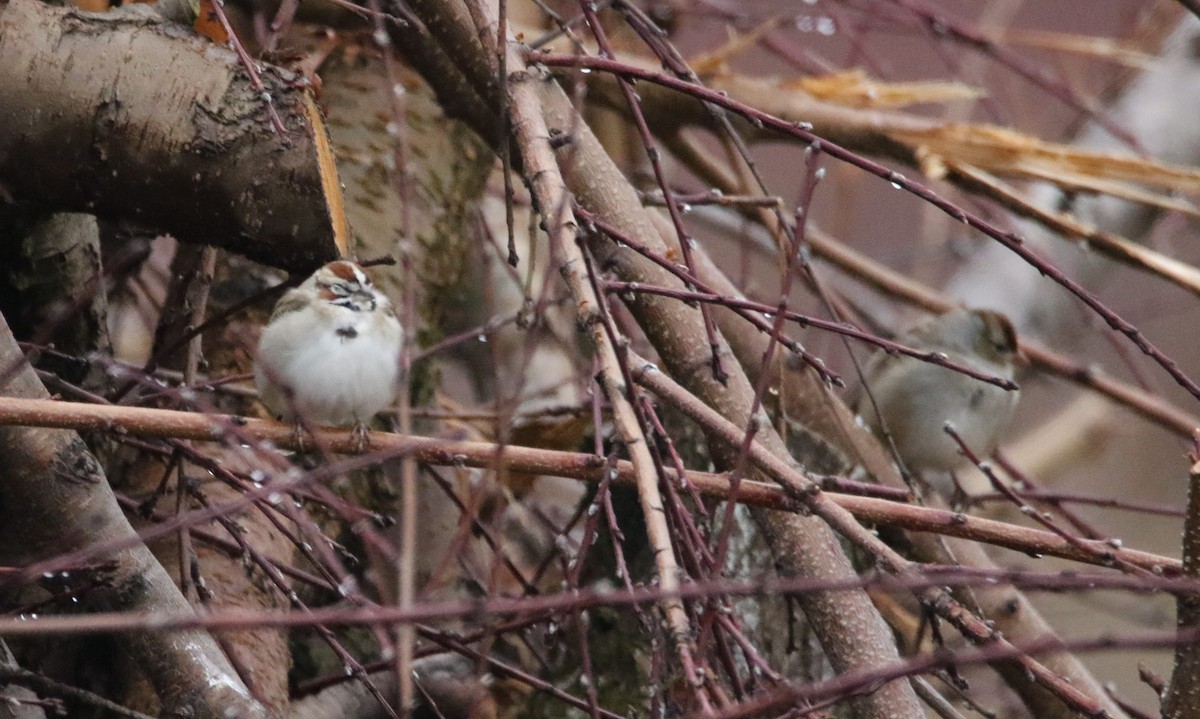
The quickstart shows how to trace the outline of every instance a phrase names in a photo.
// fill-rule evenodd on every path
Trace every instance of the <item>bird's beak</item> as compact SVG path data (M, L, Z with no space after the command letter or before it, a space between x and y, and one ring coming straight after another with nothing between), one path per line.
M372 292L358 292L354 295L361 303L369 305L370 309L373 311L377 308L377 296Z

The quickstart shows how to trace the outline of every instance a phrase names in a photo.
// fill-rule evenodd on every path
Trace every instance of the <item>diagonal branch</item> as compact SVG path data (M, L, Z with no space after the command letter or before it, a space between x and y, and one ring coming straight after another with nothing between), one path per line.
M27 564L46 556L78 550L102 541L126 541L125 547L113 553L112 588L97 597L100 609L140 612L161 611L185 614L193 611L166 571L143 544L123 514L96 460L75 431L10 426L0 428L0 465L7 467L0 504L0 547L5 548L4 563ZM253 699L212 637L205 631L190 631L177 636L142 631L126 635L121 641L148 676L168 714L213 719L236 716L246 719L266 716L262 707ZM4 320L0 315L0 366L6 369L0 384L0 396L45 399L49 396L22 353Z
M676 561L654 462L640 420L630 398L632 389L622 369L601 301L591 282L582 249L576 241L577 224L571 207L572 203L555 156L536 85L541 73L531 72L519 50L510 43L505 49L509 72L507 104L517 150L550 241L551 251L557 255L561 273L575 301L579 325L587 329L596 349L600 370L597 378L611 406L613 418L631 459L637 479L638 494L655 561L659 585L668 593L678 590L681 573ZM695 662L689 618L679 598L668 598L661 605L685 671L698 689L703 682L703 676ZM490 3L483 0L471 0L470 5L476 15L487 20L489 27L476 27L480 33L491 37L495 20ZM712 710L704 693L697 691L697 697L708 714Z
M1020 652L989 623L977 617L942 588L929 587L914 592L923 605L953 626L972 643L1013 653L1010 661L1067 706L1088 716L1106 716L1102 703L1076 687L1042 663ZM749 457L754 464L764 470L790 494L807 505L812 512L845 538L871 555L881 569L901 577L914 577L920 574L917 565L901 556L860 524L843 508L828 499L819 487L757 442L750 446ZM644 361L636 371L636 380L703 425L729 447L738 447L742 439L742 430L710 408L692 398L685 389Z
M576 201L590 212L661 253L665 249L650 213L641 206L637 194L585 124L563 90L548 77L521 83L536 88L549 134L567 139L558 150L559 160L571 167L565 178ZM728 384L722 385L709 372L711 355L700 311L670 298L642 296L627 305L674 375L683 378L697 395L743 427L750 421L753 389L741 368L729 362ZM849 590L812 593L798 599L835 670L867 669L896 659L897 650L888 628L864 591ZM850 579L857 575L832 532L818 519L758 510L753 513L781 570L788 575L835 580ZM468 13L452 3L418 0L410 4L448 56L494 109L498 102L489 75L487 55L478 44L476 32L470 26ZM614 272L624 280L683 289L683 283L630 250L622 250L601 237L592 236L590 246L602 269ZM888 682L871 695L856 698L850 703L856 716L900 718L924 716L918 701L907 682ZM786 446L773 428L767 427L759 435L781 457L787 457ZM734 462L737 452L719 456L722 463ZM426 79L437 88L441 78L426 74ZM525 176L535 181L540 177L525 166ZM461 102L450 101L446 109L453 113ZM719 335L721 353L728 355L729 349ZM484 125L481 135L493 130ZM412 58L420 68L421 58Z
M0 196L60 210L83 211L157 233L168 233L185 242L219 245L273 265L303 270L337 257L349 237L324 125L309 91L295 76L277 68L265 67L256 90L233 53L146 10L123 9L105 14L83 12L29 0L0 1ZM288 134L277 135L270 126L269 112L277 107ZM166 82L146 82L146 77L170 75Z

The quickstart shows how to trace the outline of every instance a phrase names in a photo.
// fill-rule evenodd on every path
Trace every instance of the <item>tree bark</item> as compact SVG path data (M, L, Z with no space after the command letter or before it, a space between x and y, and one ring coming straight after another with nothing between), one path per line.
M53 210L87 212L154 233L170 234L185 242L217 245L273 265L304 270L335 258L348 233L340 216L325 199L338 182L331 164L323 164L319 155L325 132L310 95L289 72L264 65L259 84L247 76L233 52L162 19L143 7L96 15L29 0L0 2L0 196ZM286 129L286 135L276 134L272 111Z
M0 429L0 466L5 468L0 495L0 562L19 566L57 555L73 553L82 561L104 560L112 563L107 577L110 587L89 596L97 610L178 614L192 609L164 569L140 541L116 502L98 461L74 431L5 426ZM203 631L189 631L174 633L146 631L121 637L119 641L149 678L161 700L166 715L201 719L260 718L267 714L250 695L211 636ZM2 316L0 316L0 395L41 399L50 397L24 357ZM92 546L112 542L125 547L109 554L93 556Z
M37 694L29 688L14 684L6 684L0 683L0 695L8 699L0 702L0 719L45 719L45 713L42 707L34 703L38 698ZM18 666L11 652L6 644L0 639L0 670L16 670Z
M1175 653L1175 664L1170 685L1164 698L1162 716L1166 719L1185 719L1200 715L1200 644L1186 643L1178 646ZM1189 484L1188 501L1183 537L1184 576L1194 578L1200 575L1200 462L1192 467ZM1180 630L1195 631L1200 624L1200 597L1192 594L1177 596L1177 626Z
M101 262L100 228L94 216L78 213L60 213L48 216L25 213L10 207L0 211L0 311L11 324L15 335L42 344L52 344L61 352L81 357L93 352L112 354L107 326L107 296ZM93 391L103 385L103 369L44 355L36 360L38 367Z
M648 213L642 207L632 187L577 114L567 95L552 79L533 74L509 81L535 82L550 135L572 139L557 150L561 171L576 201L615 226L660 252L666 250ZM754 392L741 368L731 363L728 347L720 343L730 374L727 386L717 382L709 369L710 351L699 311L676 301L644 295L627 304L669 368L689 389L734 422L747 427ZM863 591L807 593L800 601L835 670L867 669L899 659L890 631ZM818 519L759 510L755 516L767 537L782 574L824 578L834 582L856 576L834 533ZM489 106L497 107L495 77L465 9L457 4L422 0L412 6L479 97L490 98ZM613 269L624 280L671 287L681 285L675 278L630 250L619 250L608 240L596 240L589 245L602 267ZM853 701L855 716L900 718L924 716L908 682L890 682L869 696ZM781 438L768 428L763 428L758 439L784 458L787 454ZM425 75L441 97L446 97L438 76ZM479 128L484 136L494 132L495 123ZM409 57L422 71L423 58ZM544 217L556 209L542 207Z
M880 484L898 488L906 487L886 449L856 422L852 412L812 371L796 362L776 362L772 379L780 391L780 409L785 418L814 433L863 468ZM1023 593L1014 587L959 588L954 592L957 599L994 623L1001 634L1018 646L1055 635L1055 631ZM973 540L917 533L909 534L915 554L921 561L956 564L986 571L999 571L997 563ZM995 666L1005 681L1021 698L1033 715L1043 719L1074 717L1075 712L1037 682L1015 662L999 662ZM1112 700L1089 669L1073 654L1062 652L1041 657L1042 662L1104 708L1108 715L1117 719L1128 715ZM757 368L769 339L723 306L713 315L740 361L747 367ZM699 252L698 273L705 283L723 295L739 297L743 294L705 253ZM943 308L951 306L950 300L918 286L913 291L928 292L928 299ZM718 182L727 191L735 191L734 187ZM798 454L802 462L811 458Z

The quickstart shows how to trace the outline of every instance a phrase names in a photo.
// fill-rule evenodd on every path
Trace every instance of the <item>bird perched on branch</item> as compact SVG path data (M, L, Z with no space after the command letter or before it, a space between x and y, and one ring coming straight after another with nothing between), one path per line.
M855 409L870 429L880 436L890 435L903 462L912 471L922 473L935 488L947 493L957 486L943 481L931 473L949 473L964 462L958 443L944 430L948 424L977 457L986 457L994 451L1015 413L1019 392L988 383L949 368L908 356L879 352L870 359L864 371L866 389L859 396ZM950 362L996 377L1012 380L1018 356L1017 337L1007 317L992 310L956 309L917 324L896 338L897 342L917 350L944 355Z
M261 401L276 418L301 424L354 427L365 441L366 423L395 400L403 332L388 299L373 285L360 266L350 261L340 260L326 264L296 288L287 292L278 302L260 340L255 361L255 378Z

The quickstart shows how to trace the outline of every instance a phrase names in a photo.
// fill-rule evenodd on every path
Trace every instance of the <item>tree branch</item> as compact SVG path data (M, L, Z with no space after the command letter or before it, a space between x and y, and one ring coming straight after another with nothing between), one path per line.
M0 465L7 469L0 495L0 562L24 565L52 555L76 551L104 541L126 541L125 547L111 555L110 589L95 594L95 608L117 611L191 613L192 609L167 573L141 542L121 511L99 464L75 431L8 426L0 428ZM266 716L262 707L251 697L213 638L202 630L175 635L141 631L123 636L122 642L156 689L166 713L205 719L225 719L231 716L253 719ZM49 396L21 352L4 319L0 315L0 396L42 399Z
M293 429L285 424L256 419L147 408L0 397L0 427L11 425L71 429L79 431L110 431L137 437L182 439L219 442L229 440L235 429L238 437L267 441L283 449L299 449ZM870 497L830 493L830 498L865 524L891 526L984 542L1026 553L1060 557L1086 563L1106 565L1094 550L1105 549L1112 557L1169 577L1181 573L1179 560L1092 540L1085 551L1049 532L949 511ZM368 441L374 451L388 455L407 454L419 462L434 465L485 468L504 467L508 472L561 477L597 483L609 469L604 458L592 455L482 442L460 441L372 432ZM744 479L733 499L748 505L788 512L801 511L801 503L772 483ZM688 469L686 479L702 496L724 499L731 495L727 476ZM346 430L312 428L314 442L331 452L347 454L359 451L354 435ZM631 463L618 461L613 482L630 486L636 482Z
M267 66L260 77L266 91L255 92L234 54L143 9L91 14L28 0L0 2L0 196L53 209L87 212L155 233L169 233L183 241L217 245L276 266L302 270L335 258L346 247L347 229L333 199L338 190L322 122L307 89L290 73ZM268 98L283 119L288 135L276 135L267 116ZM169 74L170 82L145 82L147 76Z

